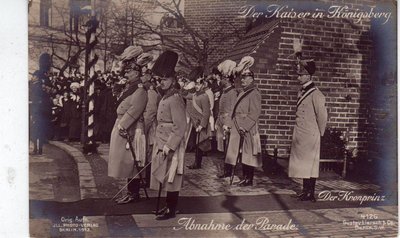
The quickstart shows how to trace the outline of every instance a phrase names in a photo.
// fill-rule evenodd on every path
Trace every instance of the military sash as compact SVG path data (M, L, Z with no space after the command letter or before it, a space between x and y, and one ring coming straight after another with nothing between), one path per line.
M245 92L240 96L238 98L232 112L231 119L233 119L234 118L237 107L242 100L248 95L256 89L257 88L252 88Z
M314 91L317 89L314 85L313 83L309 85L305 90L306 90L298 100L297 103L297 108L301 103L302 101Z

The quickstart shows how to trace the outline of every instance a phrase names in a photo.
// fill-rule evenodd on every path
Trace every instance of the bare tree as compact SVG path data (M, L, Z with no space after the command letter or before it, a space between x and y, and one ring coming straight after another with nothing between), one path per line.
M195 66L203 66L206 70L217 62L210 62L210 55L214 53L220 47L220 43L227 39L232 39L232 37L239 38L241 30L236 28L232 23L222 20L215 20L208 28L215 29L212 31L194 27L185 17L182 11L181 0L172 0L168 1L154 0L142 0L141 3L146 4L152 4L164 11L164 15L158 25L153 24L144 16L136 18L135 17L137 30L143 34L141 35L151 35L159 40L164 45L181 53L181 57L180 64L185 68L189 69Z

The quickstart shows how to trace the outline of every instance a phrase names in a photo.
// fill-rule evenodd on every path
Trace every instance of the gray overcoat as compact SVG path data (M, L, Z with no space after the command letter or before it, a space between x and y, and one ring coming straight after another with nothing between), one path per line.
M293 133L292 143L289 164L289 171L288 173L289 177L302 178L308 178L312 177L317 178L319 174L320 146L321 138L324 134L327 122L327 111L325 105L325 97L321 92L321 91L315 88L313 92L306 97L299 101L296 113L296 122Z
M135 135L136 129L144 130L143 121L143 115L147 102L147 91L142 87L138 87L132 94L124 99L119 105L117 109L117 118L112 131L111 135L108 166L108 176L116 178L133 178L138 172L134 165L134 161L128 146L127 145L127 139L120 136L117 126L120 125L127 130L131 135Z
M244 141L243 146L242 163L254 167L260 167L262 166L260 137L258 129L258 120L261 113L261 95L258 89L253 86L242 92L238 95L235 105L236 109L233 113L233 118L230 126L231 130L225 163L235 165L239 151L239 144L240 138L238 130L241 127L245 129ZM245 92L252 90L248 95L244 96Z

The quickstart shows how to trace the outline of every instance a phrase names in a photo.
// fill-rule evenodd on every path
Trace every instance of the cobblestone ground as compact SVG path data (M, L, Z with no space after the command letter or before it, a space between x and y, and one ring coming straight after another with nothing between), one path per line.
M229 178L219 179L216 175L222 171L223 165L223 160L209 156L202 159L202 169L196 170L185 169L185 178L184 186L182 190L182 196L207 196L230 195L235 195L239 196L246 195L261 195L274 193L275 194L293 194L298 191L302 184L302 179L289 179L286 175L274 176L267 176L260 170L256 170L254 180L255 184L251 187L229 186ZM321 178L317 180L316 188L316 192L324 190L336 191L349 190L355 191L360 190L366 190L370 192L378 192L381 188L376 184L345 181L338 176L331 176L328 178ZM100 157L108 162L108 145L101 144L98 149ZM194 157L194 153L187 153L185 157L185 164L189 165L193 163ZM236 168L236 174L241 175L241 168ZM240 180L235 176L234 183ZM119 184L123 187L124 180Z
M62 230L57 225L63 225L62 218L58 217L46 219L30 219L32 237L397 237L398 223L398 208L394 203L389 206L359 207L324 209L290 209L282 210L226 212L212 213L206 211L200 214L178 214L175 219L164 221L156 221L153 214L143 214L111 216L85 216L81 222L71 224L84 225L85 229L77 230ZM301 180L292 180L285 176L267 176L261 171L257 171L255 175L256 184L252 187L229 186L229 179L218 179L216 175L222 167L223 161L212 157L203 158L203 168L198 170L186 170L184 187L181 192L181 196L189 197L204 196L212 197L221 195L238 196L277 194L287 195L295 193L301 185ZM46 148L44 156L30 156L30 199L45 201L68 201L79 200L79 184L68 182L62 178L70 176L72 180L83 177L76 174L76 167L71 165L71 161L63 157L64 165L60 167L59 156L56 151L52 151ZM96 192L88 195L98 198L110 198L124 186L127 181L113 179L107 176L108 145L100 145L98 154L85 156L87 164L84 171L90 168ZM345 181L338 176L330 178L320 178L317 183L317 191L328 190L334 191L345 190L379 192L379 186L373 184ZM66 183L68 187L75 187L75 190L61 190L59 180ZM194 157L193 152L186 155L186 165L192 164ZM81 150L80 145L76 143L70 143L74 148ZM157 192L149 190L150 196L155 197ZM68 175L67 170L72 170Z

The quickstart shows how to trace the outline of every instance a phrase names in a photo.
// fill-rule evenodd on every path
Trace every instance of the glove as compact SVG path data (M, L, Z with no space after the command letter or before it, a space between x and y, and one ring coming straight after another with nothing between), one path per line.
M196 132L200 132L203 128L202 126L198 126L196 129Z
M168 155L169 151L170 153L170 148L165 145L163 147L163 153L164 155Z
M127 138L128 136L128 132L127 134L126 128L125 130L122 126L118 125L117 127L119 131L119 135L124 138Z
M246 132L246 130L244 128L240 127L239 130L239 134L242 136L244 136Z
M229 127L225 125L223 125L223 130L226 131L230 131L230 127Z

